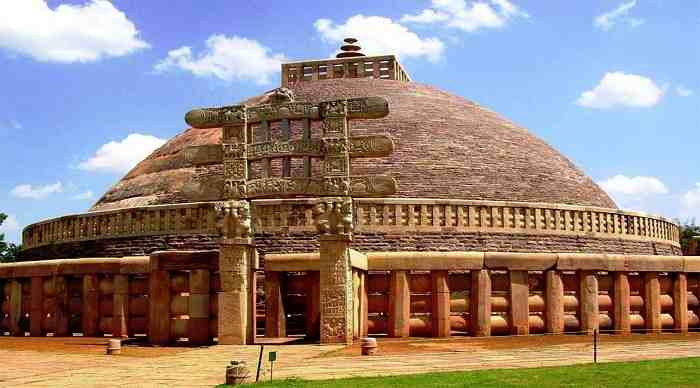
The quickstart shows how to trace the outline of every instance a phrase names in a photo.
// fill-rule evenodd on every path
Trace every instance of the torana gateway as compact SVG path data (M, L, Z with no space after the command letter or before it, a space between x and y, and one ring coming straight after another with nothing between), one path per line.
M557 151L525 129L468 100L413 81L394 56L363 56L353 39L348 39L337 58L282 64L281 87L235 105L191 110L184 118L190 127L150 155L114 186L86 214L70 215L29 225L23 232L23 256L34 261L0 265L1 332L17 335L147 336L152 344L254 343L256 334L274 337L305 335L325 343L347 343L367 335L434 337L608 331L623 334L635 331L687 330L698 327L700 257L680 256L679 226L667 219L621 210L594 182Z

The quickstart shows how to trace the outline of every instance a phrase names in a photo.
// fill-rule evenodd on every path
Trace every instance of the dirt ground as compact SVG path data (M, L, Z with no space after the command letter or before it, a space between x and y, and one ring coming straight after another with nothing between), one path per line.
M593 337L584 335L532 335L528 336L511 336L476 338L472 337L451 337L447 339L423 338L410 338L406 339L384 338L378 339L378 353L383 355L432 352L465 352L479 350L493 350L534 348L558 345L582 345L587 346L592 345ZM634 334L625 336L599 335L598 340L600 345L611 344L638 343L654 343L670 341L700 340L700 333L681 334L665 333L663 334ZM353 345L334 352L330 352L322 355L323 357L352 356L361 354L360 342L357 342Z
M105 354L109 338L65 337L10 337L2 336L0 339L0 349L5 350L19 350L52 353L61 353L90 354L101 355ZM129 357L139 357L150 358L181 353L192 348L182 347L156 347L150 346L137 342L126 342L122 347L122 356Z

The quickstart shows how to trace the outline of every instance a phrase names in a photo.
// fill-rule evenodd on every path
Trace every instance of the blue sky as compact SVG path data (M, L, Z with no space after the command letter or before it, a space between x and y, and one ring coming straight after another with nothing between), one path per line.
M0 211L12 216L0 230L12 241L18 241L21 227L45 218L84 211L144 155L185 128L182 115L193 107L230 103L278 86L280 61L331 57L343 36L356 36L368 54L398 54L415 81L434 85L477 102L522 125L563 152L611 194L621 207L683 219L700 217L699 119L700 85L700 1L618 0L575 2L500 0L367 1L339 2L118 0L0 0L0 166Z

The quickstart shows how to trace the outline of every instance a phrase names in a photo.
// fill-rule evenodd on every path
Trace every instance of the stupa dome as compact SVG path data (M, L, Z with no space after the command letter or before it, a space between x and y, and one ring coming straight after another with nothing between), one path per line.
M389 157L355 159L352 174L390 174L397 180L398 190L392 197L427 198L529 202L615 208L615 203L587 176L563 155L527 130L503 118L496 113L464 98L419 83L367 78L342 78L297 83L289 86L297 101L316 102L345 98L375 96L384 97L389 103L389 114L382 119L353 120L351 124L352 135L376 134L389 136L394 142L395 150ZM190 128L176 136L140 163L113 187L93 206L92 210L105 210L150 205L219 200L219 183L210 181L220 175L221 165L195 166L188 164L186 152L188 146L219 143L221 129L200 129ZM256 104L264 95L246 100L245 104Z

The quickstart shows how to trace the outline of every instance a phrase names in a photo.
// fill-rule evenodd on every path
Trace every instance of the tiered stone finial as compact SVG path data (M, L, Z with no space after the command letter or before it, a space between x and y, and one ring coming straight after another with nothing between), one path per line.
M364 57L366 55L360 52L361 48L359 45L356 45L357 39L353 38L345 38L344 41L346 44L340 47L342 52L337 54L336 57L337 58Z

